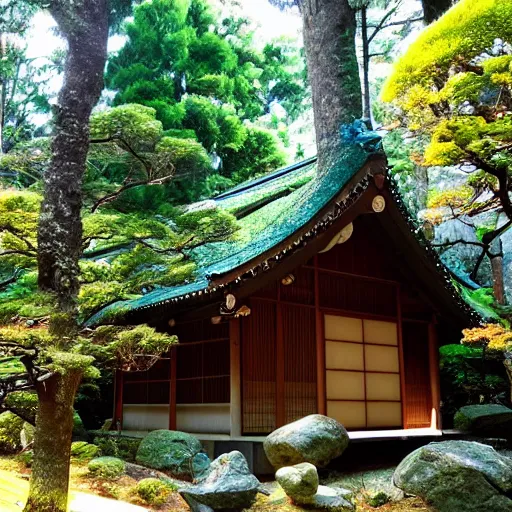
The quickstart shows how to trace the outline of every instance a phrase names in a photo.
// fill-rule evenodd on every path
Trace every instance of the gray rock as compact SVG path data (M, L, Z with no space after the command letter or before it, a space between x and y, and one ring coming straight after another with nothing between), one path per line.
M210 461L203 449L199 440L193 436L184 432L164 430L157 430L149 433L141 442L138 449L136 457L136 462L141 465L154 469L160 470L165 472L176 478L186 480L192 480L205 475L210 465Z
M219 457L212 462L209 474L196 485L180 490L180 494L194 511L201 512L207 512L204 506L209 507L214 510L238 510L250 507L256 496L260 483L256 477L250 473L247 462L243 455L236 450Z
M339 488L332 488L324 486L319 486L318 490L311 503L312 507L334 512L338 512L342 510L354 510L354 505L347 499L353 492Z
M319 484L319 479L316 467L311 464L306 462L289 467L284 467L278 470L275 476L277 481L281 486L287 495L296 503L305 503L310 502L312 498L317 492Z
M282 467L295 465L304 462L308 462L318 467L324 467L332 460L340 456L348 446L349 438L345 429L338 421L321 415L315 414L303 418L280 428L271 433L264 441L264 450L270 463L277 469Z
M474 405L462 407L455 415L454 420L454 425L456 429L475 434L496 437L508 438L512 436L512 410L504 406L496 404L488 404L484 405Z
M402 461L395 471L393 478L394 484L406 493L419 496L429 503L439 512L512 512L512 501L506 495L512 491L512 459L500 455L492 448L483 444L465 441L446 441L448 442L432 443L413 452Z

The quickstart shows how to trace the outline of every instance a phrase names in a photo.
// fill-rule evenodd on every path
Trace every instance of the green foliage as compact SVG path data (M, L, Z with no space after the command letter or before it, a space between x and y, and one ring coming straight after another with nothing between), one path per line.
M236 183L242 182L252 177L265 174L284 165L286 161L284 155L279 150L275 138L267 131L263 129L254 127L247 127L247 138L240 150L227 150L229 158L225 159L223 165L222 173L230 178Z
M391 101L398 97L409 93L410 89L416 85L420 85L423 89L429 89L435 82L439 75L445 74L452 63L458 59L467 61L478 55L492 45L495 38L501 38L505 40L512 40L512 27L509 21L512 13L512 7L509 3L498 0L480 0L476 3L471 0L461 0L447 13L439 20L427 27L395 66L393 73L385 85L383 92L384 101Z
M155 0L150 5L142 4L135 9L133 22L126 25L127 43L109 62L106 78L108 86L118 90L114 104L138 103L152 108L168 135L175 138L185 138L175 132L188 132L187 138L196 138L209 153L214 152L221 157L230 177L236 170L241 154L254 153L253 139L244 147L248 135L242 120L253 120L269 111L272 104L278 102L287 110L290 119L295 119L304 107L304 61L293 42L285 39L266 45L261 53L253 44L253 33L247 29L245 21L232 18L221 21L204 0L185 1L171 0ZM254 171L241 169L241 177L259 173L269 155L260 154L252 164ZM274 161L282 162L282 156L274 142ZM177 195L179 189L169 187ZM217 25L215 30L205 28ZM272 144L265 144L267 151ZM199 178L204 183L205 175Z
M503 372L503 365L494 365L492 360L485 358L482 348L457 344L453 344L440 347L440 362L441 388L443 392L443 413L448 423L452 421L455 412L466 405L504 401L508 388L507 382Z
M383 506L390 502L391 500L390 496L384 492L378 492L373 496L369 498L366 500L367 504L371 506L371 507L378 508Z
M465 287L458 285L459 291L466 302L486 319L501 320L501 318L496 309L495 304L495 300L492 288L480 288L476 290L471 290Z
M97 327L92 336L92 340L85 340L76 348L80 352L93 355L98 360L107 365L114 365L118 368L131 369L135 357L152 356L158 356L168 351L177 341L177 337L158 332L153 328L146 325L140 325L132 327L120 327L109 325Z
M23 428L24 420L18 416L10 412L7 412L0 414L0 453L7 454L14 453L21 448L21 443L20 436Z
M76 441L71 444L71 457L82 461L92 459L98 456L100 451L99 447L94 444L90 444L84 441Z
M177 486L169 481L165 481L154 478L147 478L139 481L136 487L137 494L146 502L151 505L158 506L163 505L167 500L170 494L177 490Z
M4 402L5 407L18 411L22 414L24 418L29 419L35 424L36 415L38 407L38 400L36 392L24 391L16 391L18 392L13 392L7 395ZM17 372L22 374L23 372Z
M94 439L94 444L98 446L103 455L120 458L128 462L135 462L137 451L142 440L138 438L131 438L119 435L117 432L101 432L103 433L96 432L96 436Z
M106 139L117 136L127 141L134 150L150 150L155 147L162 136L162 123L155 119L156 109L137 104L127 104L95 113L91 116L90 125L91 137L94 139Z
M89 463L88 467L90 474L95 477L110 480L119 478L125 471L126 467L125 462L120 459L113 457L101 457L92 459Z
M474 193L473 189L468 186L461 186L461 187L449 189L441 191L430 191L427 200L427 208L437 208L449 206L454 207L460 207L467 203L472 197Z

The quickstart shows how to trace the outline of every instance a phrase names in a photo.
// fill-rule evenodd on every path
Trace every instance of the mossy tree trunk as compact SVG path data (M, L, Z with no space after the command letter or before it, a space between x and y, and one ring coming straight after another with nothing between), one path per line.
M324 172L340 152L340 126L362 117L362 93L355 45L356 23L355 11L350 6L347 0L304 0L300 6L303 20L303 29L309 81L311 86L320 172Z
M75 395L82 376L80 371L70 371L65 374L55 376L37 385L39 404L37 416L34 446L34 459L32 467L29 496L24 512L66 512L67 508L69 479L70 455L70 450L73 428L73 407Z
M89 145L89 117L103 89L103 74L107 56L108 26L107 0L50 0L49 9L68 45L63 84L55 111L51 164L44 174L44 196L38 227L38 258L39 288L56 294L58 307L53 324L59 328L53 331L56 336L56 351L66 352L76 333L76 301L79 288L79 260L82 250L82 185ZM69 476L70 449L73 425L73 405L76 392L82 376L82 370L69 370L55 375L36 385L39 401L36 425L33 468L28 501L24 512L65 512L67 507Z
M60 92L56 109L51 163L44 175L44 196L38 230L38 251L39 285L41 289L52 291L57 294L60 309L64 312L73 311L79 286L78 279L79 270L78 263L82 250L82 225L81 221L82 185L89 145L89 120L91 112L98 100L103 86L103 74L107 55L108 25L107 0L52 0L50 4L50 10L68 44L63 86Z

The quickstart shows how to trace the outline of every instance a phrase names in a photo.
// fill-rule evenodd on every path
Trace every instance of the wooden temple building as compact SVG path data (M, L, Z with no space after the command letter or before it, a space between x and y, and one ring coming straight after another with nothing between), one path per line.
M445 267L411 220L387 173L385 156L378 151L367 151L363 144L353 143L328 173L317 177L314 158L238 187L198 207L219 207L236 214L242 227L234 241L212 244L192 255L199 266L195 281L178 287L156 289L139 300L122 303L122 323L147 323L177 335L180 343L147 372L117 373L115 385L115 421L124 430L176 429L212 438L239 440L266 435L278 427L311 413L321 413L337 419L355 436L377 437L387 431L440 433L438 345L459 340L461 330L476 319L459 296ZM101 323L105 311L92 320Z

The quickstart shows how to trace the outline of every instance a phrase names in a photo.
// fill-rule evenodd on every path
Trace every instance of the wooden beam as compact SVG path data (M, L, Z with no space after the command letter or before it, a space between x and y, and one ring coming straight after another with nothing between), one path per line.
M177 361L177 347L172 347L170 353L170 398L169 421L169 430L177 430L176 405L176 383Z
M241 420L242 416L241 375L241 352L240 319L232 319L229 324L230 336L230 433L232 437L240 437L242 434Z
M325 415L327 414L326 400L326 375L325 352L324 327L324 317L322 312L320 309L320 299L318 269L318 258L315 254L314 261L314 282L315 304L315 319L316 353L317 383L317 413Z
M116 370L114 377L114 394L115 398L113 420L112 424L112 428L117 429L118 427L118 421L119 423L119 428L122 428L123 418L123 390L124 376L122 370Z
M430 380L432 404L431 428L441 429L442 427L441 423L440 406L441 399L440 386L439 363L437 330L435 321L433 320L429 325L428 331L429 335L429 358Z
M400 380L402 411L402 425L406 430L408 421L407 410L406 384L405 381L405 366L403 344L402 322L401 299L400 286L397 286L396 290L397 310L397 326L398 342L399 358Z

